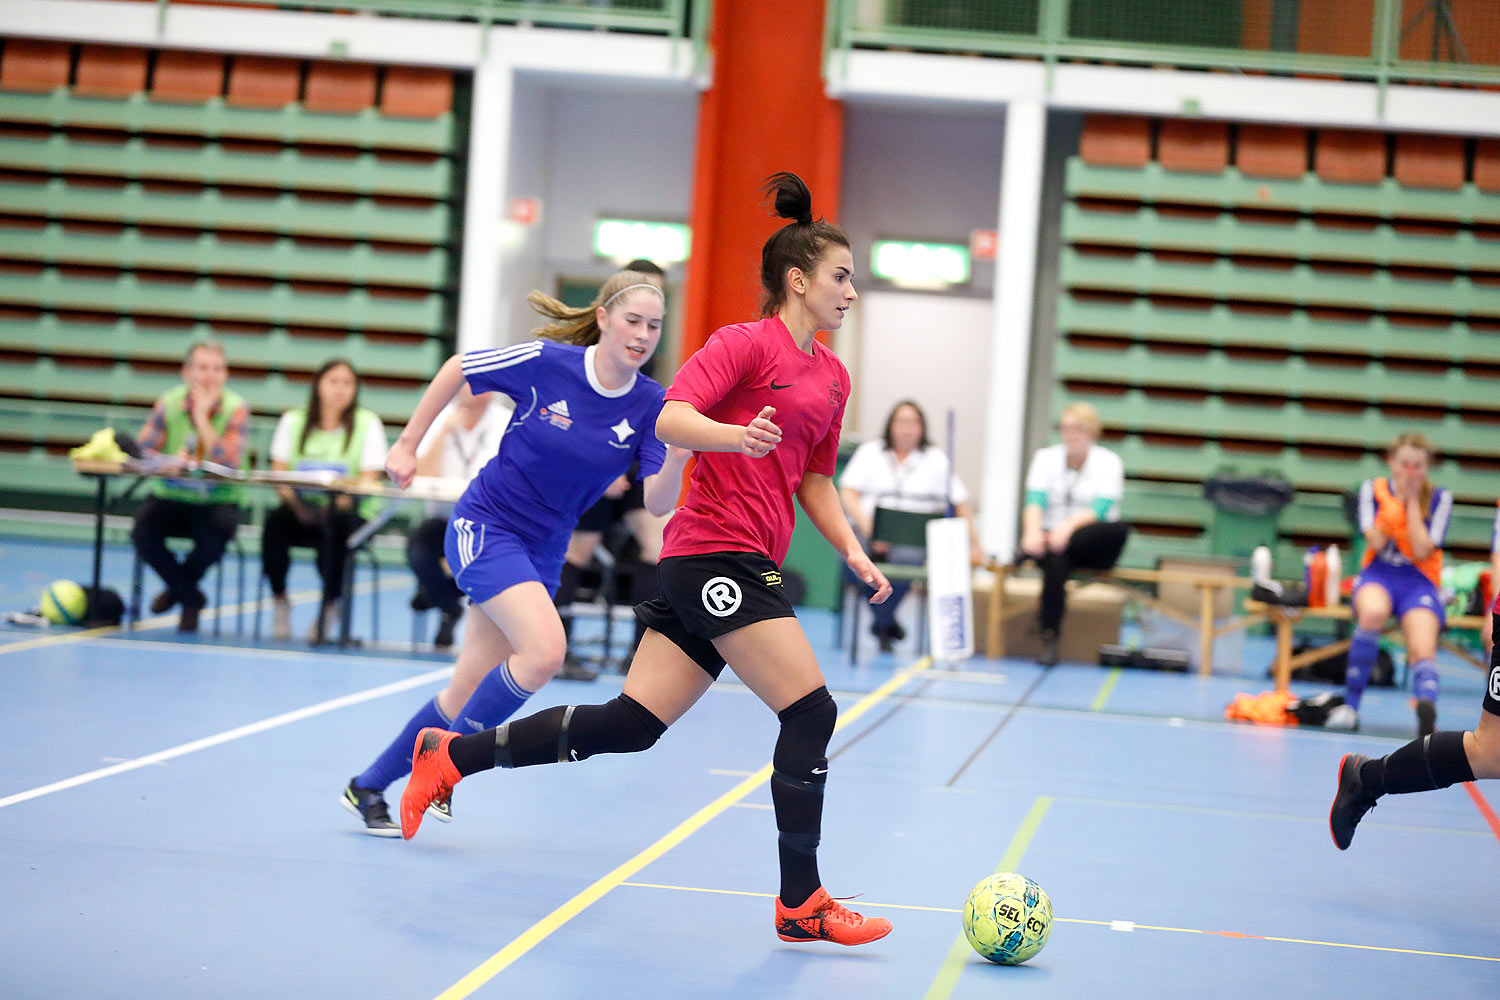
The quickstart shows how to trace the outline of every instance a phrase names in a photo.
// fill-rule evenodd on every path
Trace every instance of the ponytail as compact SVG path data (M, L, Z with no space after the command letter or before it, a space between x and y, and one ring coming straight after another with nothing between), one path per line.
M792 221L775 232L763 245L761 263L762 298L759 313L765 318L779 311L786 301L786 275L793 267L811 275L831 244L850 249L849 238L842 228L823 219L813 219L811 193L806 184L795 174L783 171L768 176L761 189L765 197L771 200L776 216Z

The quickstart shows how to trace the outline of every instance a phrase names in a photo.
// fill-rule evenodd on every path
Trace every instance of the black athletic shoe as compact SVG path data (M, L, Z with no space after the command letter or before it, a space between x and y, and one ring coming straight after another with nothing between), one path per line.
M1058 633L1054 630L1044 629L1041 634L1041 643L1042 647L1036 662L1043 667L1052 667L1059 661L1059 642Z
M454 640L455 628L461 617L461 612L453 613L445 611L441 613L438 627L434 636L433 643L434 647L440 649L446 649L452 646Z
M1335 844L1341 850L1347 850L1360 820L1377 802L1376 798L1366 793L1360 775L1360 768L1370 758L1360 754L1346 754L1340 761L1338 776L1338 789L1329 814L1330 831Z
M341 800L344 807L363 821L369 835L383 837L400 837L400 827L390 819L387 805L381 792L360 787L351 779L344 792Z
M451 791L448 795L437 799L428 805L427 814L446 824L453 820L451 805Z
M1436 710L1434 702L1429 699L1418 699L1415 705L1415 711L1418 723L1418 736L1426 736L1432 734L1435 730Z

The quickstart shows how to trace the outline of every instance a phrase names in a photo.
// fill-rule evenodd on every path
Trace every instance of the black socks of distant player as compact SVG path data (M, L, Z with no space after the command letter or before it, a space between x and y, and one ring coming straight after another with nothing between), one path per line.
M622 694L602 705L558 706L483 732L453 740L448 752L458 772L464 776L496 767L510 768L568 761L581 761L595 754L640 752L654 745L667 728L653 713L627 695Z
M794 909L802 905L821 885L815 854L820 840L822 808L828 763L826 752L837 718L837 706L824 685L778 713L781 729L773 756L771 791L778 830L781 877L780 899L783 905Z
M1474 776L1464 748L1464 732L1438 732L1411 742L1383 758L1369 760L1361 766L1360 777L1366 791L1373 796L1417 792L1445 788L1457 783L1473 781Z

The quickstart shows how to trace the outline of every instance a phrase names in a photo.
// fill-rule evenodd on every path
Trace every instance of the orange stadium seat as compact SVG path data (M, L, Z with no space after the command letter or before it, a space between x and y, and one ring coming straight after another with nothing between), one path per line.
M1315 171L1322 180L1335 182L1377 184L1386 176L1386 136L1382 133L1359 130L1324 129L1318 132L1314 155Z
M1421 134L1397 134L1393 175L1404 186L1453 189L1463 188L1465 172L1465 141L1462 137Z
M140 48L93 45L82 45L76 70L74 90L79 95L105 97L126 97L146 89L148 52Z
M10 38L5 40L3 55L0 59L0 89L19 91L48 92L68 85L70 72L70 43L56 41Z
M1150 120L1144 117L1132 116L1087 115L1080 142L1080 156L1085 162L1099 166L1130 167L1142 167L1150 160Z
M1255 177L1294 179L1301 177L1307 170L1307 129L1296 127L1254 124L1246 124L1238 126L1236 164L1241 173Z
M376 97L376 67L366 64L314 61L309 64L303 103L304 108L311 111L339 113L355 113L374 106Z
M1478 188L1487 192L1500 193L1500 140L1492 139L1477 139L1475 147L1475 156L1473 181Z
M207 53L170 50L160 50L157 55L152 82L151 94L154 99L201 102L221 95L223 91L225 58L221 55Z
M1160 123L1158 138L1158 161L1166 170L1219 173L1228 166L1228 123L1188 119L1163 119Z
M301 87L301 64L297 60L274 57L250 56L235 56L231 62L226 102L233 105L267 108L279 108L298 101Z
M453 76L450 70L420 67L392 66L385 69L380 108L383 114L402 117L435 118L451 111L453 92Z

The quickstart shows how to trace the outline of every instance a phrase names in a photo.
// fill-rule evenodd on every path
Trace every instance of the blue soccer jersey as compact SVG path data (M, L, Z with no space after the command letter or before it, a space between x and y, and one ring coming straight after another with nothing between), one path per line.
M607 389L598 382L593 365L594 348L539 340L500 349L469 352L463 356L463 372L474 393L498 391L512 398L517 406L495 455L476 476L455 507L454 516L503 525L532 540L566 539L582 513L600 498L608 486L638 460L640 479L660 471L666 452L654 432L665 395L662 386L640 373L620 389Z

